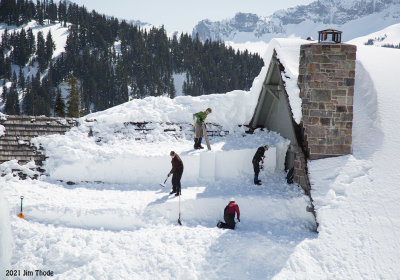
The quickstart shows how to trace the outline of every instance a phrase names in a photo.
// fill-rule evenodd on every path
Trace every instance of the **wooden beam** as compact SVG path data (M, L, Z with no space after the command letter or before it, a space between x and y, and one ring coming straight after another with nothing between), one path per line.
M274 99L279 100L279 89L280 91L282 87L278 85L266 85L266 90L272 95Z

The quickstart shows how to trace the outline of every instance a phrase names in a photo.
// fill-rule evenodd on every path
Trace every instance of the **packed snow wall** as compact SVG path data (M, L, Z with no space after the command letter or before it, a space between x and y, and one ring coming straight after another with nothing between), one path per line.
M11 248L11 232L9 218L9 213L8 204L4 198L3 193L0 189L0 271L4 272L9 265Z
M99 160L99 158L88 158L77 161L66 161L56 166L53 166L47 170L49 174L53 179L69 181L96 181L122 183L133 183L154 184L163 181L171 169L170 156L135 156L127 155L107 160ZM232 178L243 175L250 175L254 173L252 163L252 157L257 149L244 149L240 150L218 151L192 151L179 153L184 165L184 171L182 179L183 183L188 183L195 182L199 180L212 181L227 178ZM265 153L266 157L263 164L264 168L261 172L273 172L284 169L284 163L288 142L284 142L276 146L272 147Z

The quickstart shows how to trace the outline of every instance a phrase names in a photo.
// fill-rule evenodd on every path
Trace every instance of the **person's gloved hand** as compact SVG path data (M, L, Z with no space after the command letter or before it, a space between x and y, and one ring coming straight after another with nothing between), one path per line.
M240 218L237 218L237 219L240 224Z
M173 173L168 173L168 178L171 174Z

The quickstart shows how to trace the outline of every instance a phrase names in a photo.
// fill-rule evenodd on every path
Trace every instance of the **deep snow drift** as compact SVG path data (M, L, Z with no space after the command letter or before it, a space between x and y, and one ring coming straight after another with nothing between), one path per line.
M312 194L319 224L319 234L316 240L302 242L289 259L285 267L274 279L397 279L400 274L398 262L400 255L400 213L399 209L400 191L398 187L399 177L400 153L398 148L400 141L400 125L398 121L398 109L400 105L400 97L398 93L400 86L397 69L400 62L400 50L369 46L358 46L354 103L353 142L353 155L310 162L309 169L312 186Z

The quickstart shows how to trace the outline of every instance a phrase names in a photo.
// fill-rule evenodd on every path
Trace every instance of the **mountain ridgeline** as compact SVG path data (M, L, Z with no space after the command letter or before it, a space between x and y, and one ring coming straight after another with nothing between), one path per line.
M166 95L172 98L177 91L174 85L174 74L183 74L186 78L180 91L187 95L195 96L214 93L222 93L237 89L248 90L264 63L259 55L236 51L219 41L202 40L183 33L178 36L168 37L163 27L146 29L94 12L88 12L86 8L64 2L56 4L51 0L33 2L24 0L0 0L0 22L14 27L12 31L5 29L1 36L0 51L0 82L2 89L3 111L7 114L48 115L70 116L75 117L109 108L127 101L132 98ZM53 54L56 44L50 30L46 33L40 31L35 36L31 29L25 26L33 20L44 27L58 24L69 29L64 52L54 58ZM66 84L69 95L65 104L59 87ZM27 69L37 69L34 75L27 75Z
M350 25L346 27L350 29L359 29L359 34L347 31L345 34L347 40L354 38L353 33L357 37L363 35L369 34L374 31L377 31L389 25L397 23L400 16L400 0L316 0L307 5L299 5L295 7L277 11L269 16L261 16L249 13L238 13L231 19L213 22L209 20L201 20L194 28L192 34L197 34L202 41L209 39L214 40L233 41L237 42L241 40L242 35L247 40L269 40L275 37L287 37L291 35L299 36L306 39L309 35L316 36L318 31L327 28L338 28L353 21L373 15L380 19L372 24ZM382 25L386 20L387 24Z

